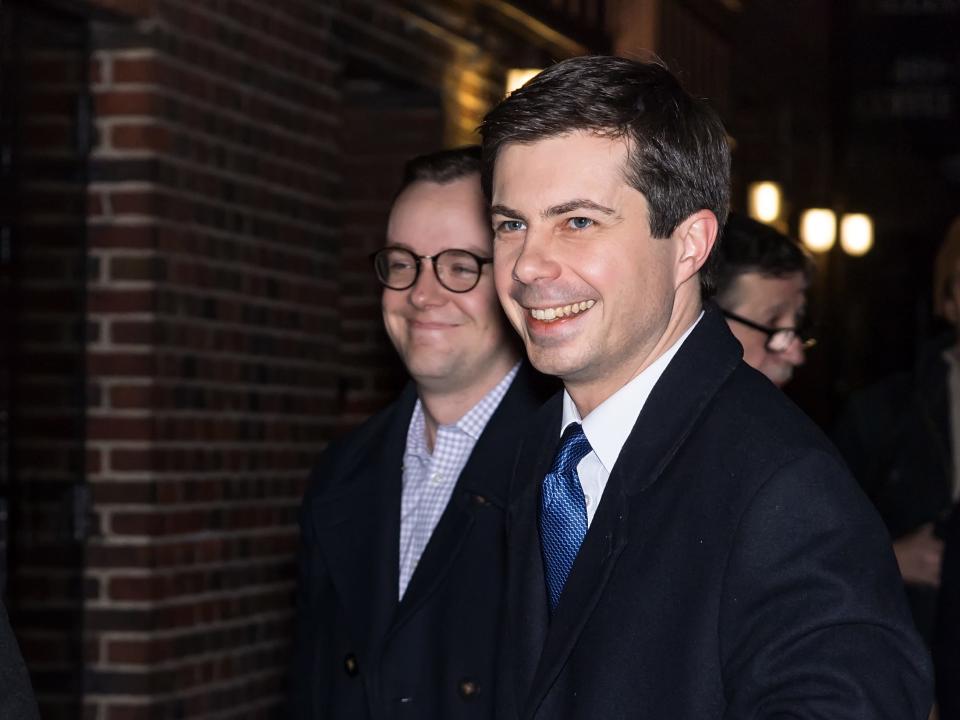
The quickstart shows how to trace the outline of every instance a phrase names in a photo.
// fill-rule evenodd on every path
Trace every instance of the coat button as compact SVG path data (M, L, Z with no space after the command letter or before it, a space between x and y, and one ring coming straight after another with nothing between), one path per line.
M475 681L468 679L462 679L459 684L458 689L462 698L466 700L472 699L478 695L479 691L479 686Z
M359 671L358 661L354 654L350 653L344 657L344 670L348 676L353 677L357 675Z

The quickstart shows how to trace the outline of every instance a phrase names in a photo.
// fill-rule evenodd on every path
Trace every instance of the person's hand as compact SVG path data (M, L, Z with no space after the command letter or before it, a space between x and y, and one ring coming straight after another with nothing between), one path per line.
M904 536L893 542L893 548L901 574L905 582L909 583L930 585L939 588L943 549L943 542L933 535L933 523L927 523L911 534Z

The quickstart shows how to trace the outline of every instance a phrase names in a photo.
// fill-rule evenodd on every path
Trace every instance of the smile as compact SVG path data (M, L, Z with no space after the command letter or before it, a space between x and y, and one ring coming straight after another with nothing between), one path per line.
M549 322L580 313L590 308L595 304L595 300L586 300L580 302L552 308L531 308L530 313L533 318L545 322Z

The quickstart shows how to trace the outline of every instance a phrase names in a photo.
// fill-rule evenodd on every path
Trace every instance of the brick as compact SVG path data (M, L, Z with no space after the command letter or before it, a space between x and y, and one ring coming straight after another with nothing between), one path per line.
M119 640L109 641L107 647L107 661L113 663L146 665L167 661L171 655L168 641L141 639L133 640Z
M112 146L117 149L144 150L159 152L169 151L171 145L170 131L166 128L158 125L132 124L124 124L112 127L110 135Z
M126 376L149 377L154 375L156 371L156 357L151 354L142 353L90 352L87 356L87 372L91 377L104 376L122 377Z
M91 568L148 568L153 565L155 553L153 547L140 545L128 545L104 544L94 541L89 543L86 552L86 560Z
M109 193L109 200L113 215L117 216L130 215L159 215L160 199L155 191L133 190L125 191L117 190Z
M119 608L90 608L85 613L85 629L92 632L104 631L121 632L150 632L157 629L156 612L153 608Z
M157 228L148 226L129 226L92 224L88 229L88 242L92 248L115 248L146 249L155 247L157 242Z
M160 100L154 93L143 91L134 91L106 90L94 93L95 112L101 117L120 116L147 116L160 114L161 106Z
M150 256L140 257L123 256L112 258L110 262L109 275L111 280L126 281L162 281L166 275L166 263L164 259Z
M160 332L160 326L154 321L145 320L123 321L116 321L112 322L110 336L113 343L119 345L127 344L131 345L158 344L162 343L162 336Z
M154 396L155 392L153 387L141 385L121 385L110 388L109 395L109 406L118 409L139 408L150 408L154 403Z
M91 289L88 293L87 301L89 313L146 313L155 311L156 296L153 290L147 289L126 289Z
M116 577L110 579L108 583L108 595L111 599L121 601L149 601L158 599L162 596L161 591L162 583L155 577Z
M135 512L117 512L111 520L111 530L118 535L154 536L162 534L164 523L161 517L153 513Z
M133 482L111 482L100 481L91 484L91 492L94 503L99 507L112 504L146 504L154 502L156 498L156 488L153 483Z
M153 451L145 449L117 449L110 452L110 466L112 470L119 472L141 472L153 469L155 464Z
M154 433L154 419L147 417L97 416L87 418L87 439L92 440L150 440Z

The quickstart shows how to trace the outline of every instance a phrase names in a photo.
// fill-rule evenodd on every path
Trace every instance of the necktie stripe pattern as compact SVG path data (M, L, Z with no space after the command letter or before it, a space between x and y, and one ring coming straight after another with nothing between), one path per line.
M544 478L542 486L539 521L540 538L548 595L551 611L556 609L563 589L577 554L587 531L587 519L585 499L576 468L579 463L592 449L580 425L574 422L565 430L551 470Z

